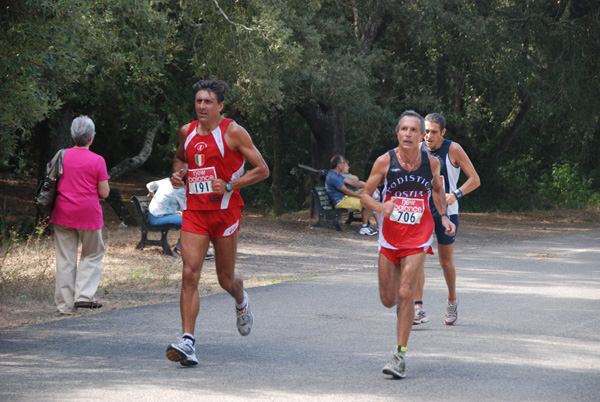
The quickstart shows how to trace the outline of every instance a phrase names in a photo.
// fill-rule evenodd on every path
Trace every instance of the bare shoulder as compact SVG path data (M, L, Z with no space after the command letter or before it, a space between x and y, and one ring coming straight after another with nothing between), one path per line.
M458 152L465 152L465 151L459 143L455 141L452 141L450 144L450 149L447 151L451 153Z
M234 151L238 151L242 152L246 149L254 148L252 139L246 129L234 121L232 121L227 127L224 134L225 141L230 149Z
M390 156L388 152L386 152L378 157L375 161L372 168L370 178L375 177L379 179L385 176L390 165Z
M471 163L470 158L464 150L461 145L453 141L450 146L448 154L451 162L454 166L457 166L463 169L467 168Z
M375 164L380 164L389 165L391 159L390 156L389 152L385 152L385 153L381 155L376 159Z
M225 133L225 135L229 137L234 140L237 140L250 139L250 136L246 129L234 121L232 121L227 127Z
M191 123L188 123L181 127L181 128L179 132L179 136L181 139L181 137L185 138L187 135L189 131Z
M451 157L458 157L466 154L464 150L460 144L454 141L452 141L449 148L449 153Z
M233 121L227 126L226 131L225 130L226 135L237 136L249 136L249 135L245 128L240 125L237 122Z

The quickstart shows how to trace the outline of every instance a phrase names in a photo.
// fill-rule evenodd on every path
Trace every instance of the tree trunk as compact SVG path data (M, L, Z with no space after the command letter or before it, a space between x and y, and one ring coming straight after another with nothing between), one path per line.
M73 144L70 132L70 128L73 118L72 110L67 104L61 111L60 118L56 127L52 127L52 122L47 119L39 124L36 128L37 136L41 145L41 149L39 153L38 168L38 180L42 180L45 174L45 169L47 164L59 149L70 148Z
M283 162L285 158L285 141L281 119L281 112L277 111L274 113L273 136L273 161L271 190L274 206L274 211L277 216L285 212L285 203L282 194L284 186L284 180L285 174L282 170Z
M314 100L306 100L297 107L297 111L305 119L312 133L311 144L311 166L317 169L328 169L331 157L335 154L344 154L345 150L345 136L341 121L335 110Z
M527 97L522 97L518 99L517 103L509 115L506 126L496 138L498 145L494 154L495 159L499 159L506 149L518 134L521 126L525 119L531 107L531 100Z
M600 120L599 114L594 111L582 139L580 148L581 150L578 166L580 175L586 174L583 172L589 172L593 169L595 164L592 158L593 156L590 151L592 147L588 146L593 142L594 138L594 134L597 129L598 124Z
M158 131L164 122L164 116L153 128L147 131L143 146L140 152L134 157L124 159L115 166L110 169L108 173L112 180L116 179L121 176L126 172L130 170L134 170L140 167L149 157L152 151L154 139ZM112 186L109 195L106 199L107 203L111 206L121 220L127 225L132 225L136 224L136 219L132 217L127 208L126 208L119 190L113 187Z

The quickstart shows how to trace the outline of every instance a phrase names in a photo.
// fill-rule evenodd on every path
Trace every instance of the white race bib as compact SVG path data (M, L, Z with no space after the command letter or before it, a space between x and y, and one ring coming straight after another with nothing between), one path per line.
M188 189L190 194L203 194L212 193L212 189L211 182L217 178L216 173L215 167L207 167L209 168L192 169L188 170L187 175L187 179Z
M412 225L419 224L425 210L425 204L423 199L419 199L399 197L393 197L394 209L390 216L390 220L401 224L408 224Z

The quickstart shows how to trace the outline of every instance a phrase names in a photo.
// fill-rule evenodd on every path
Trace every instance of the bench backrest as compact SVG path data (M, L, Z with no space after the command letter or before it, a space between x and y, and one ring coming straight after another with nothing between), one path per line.
M331 203L331 201L325 187L316 186L311 188L315 200L318 205L318 207L324 210L333 210L334 206Z
M131 196L131 200L136 210L136 214L138 221L140 225L145 227L149 226L147 218L147 212L152 198L145 196Z

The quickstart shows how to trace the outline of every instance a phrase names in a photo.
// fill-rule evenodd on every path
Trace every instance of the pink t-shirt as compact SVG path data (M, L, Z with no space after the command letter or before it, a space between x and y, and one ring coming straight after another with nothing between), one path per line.
M104 158L84 148L71 148L66 150L63 161L63 173L59 180L58 187L58 194L52 215L51 222L59 225L77 229L92 230L99 230L104 226L102 210L99 202L98 183L109 179Z

